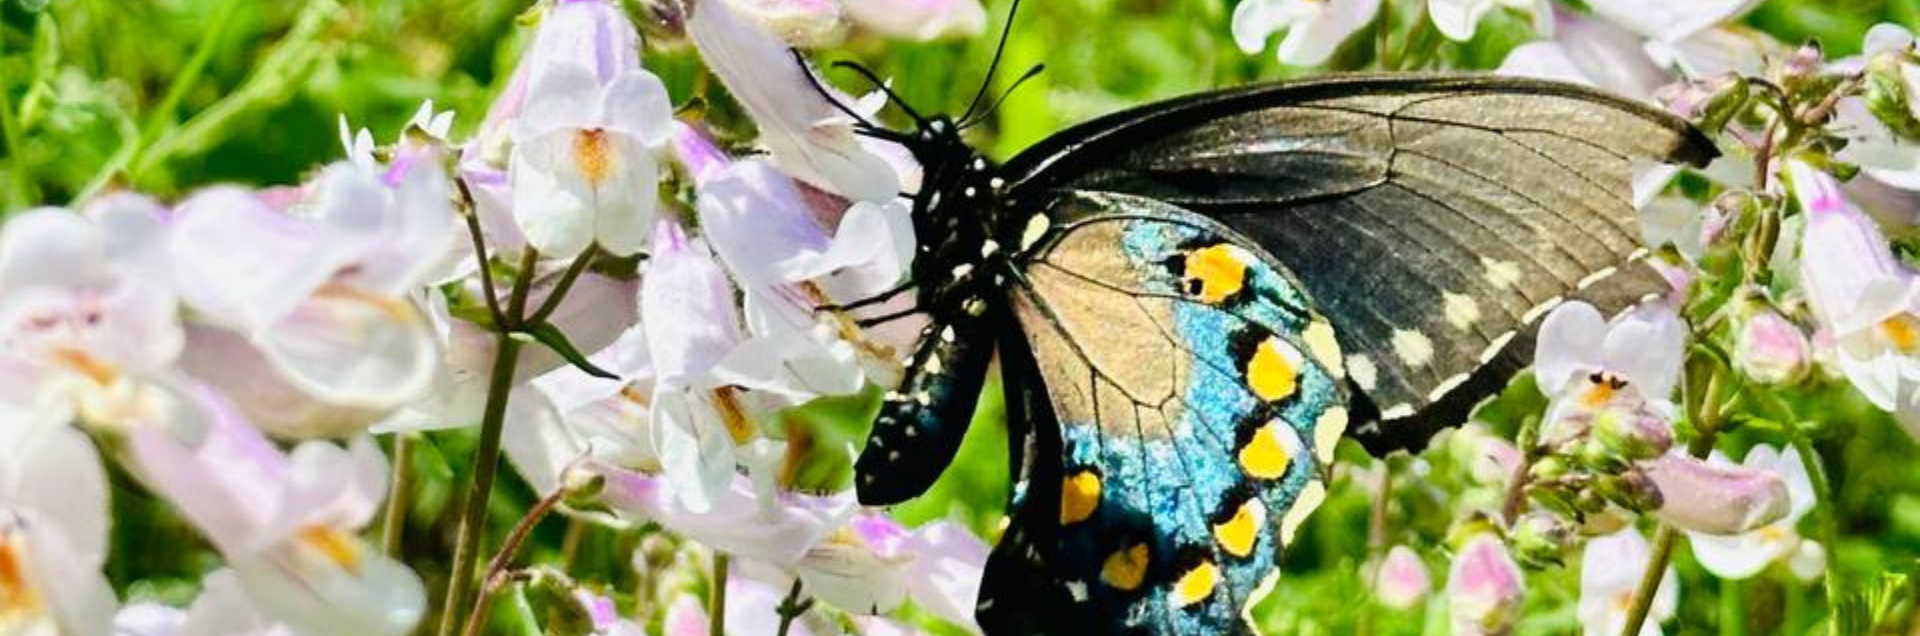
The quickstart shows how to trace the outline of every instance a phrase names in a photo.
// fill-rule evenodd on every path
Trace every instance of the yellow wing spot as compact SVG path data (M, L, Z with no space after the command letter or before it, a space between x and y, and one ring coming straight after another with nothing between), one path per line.
M1249 476L1259 479L1277 479L1284 475L1290 464L1293 455L1298 449L1300 443L1296 435L1282 421L1275 419L1260 427L1238 453L1238 458L1242 468Z
M1184 272L1193 287L1188 291L1208 303L1218 303L1240 291L1245 284L1248 262L1244 251L1230 245L1221 244L1195 250L1187 255Z
M1227 522L1213 525L1215 538L1226 551L1236 557L1245 557L1252 553L1259 535L1259 530L1265 526L1267 512L1263 503L1257 498L1248 498Z
M1102 580L1111 587L1125 591L1131 591L1137 589L1145 578L1148 562L1148 548L1143 542L1110 554L1104 562L1101 573Z
M1298 375L1303 362L1300 352L1284 341L1270 336L1258 346L1247 364L1246 373L1249 387L1257 397L1268 402L1278 401L1292 396L1298 389Z
M1219 576L1217 567L1211 561L1202 561L1182 575L1176 583L1171 599L1177 607L1186 607L1203 601L1210 597L1217 584Z
M356 575L359 573L363 548L353 536L332 527L314 525L302 528L297 536L301 544L343 569Z
M1088 518L1098 507L1102 490L1102 484L1098 475L1091 471L1082 471L1066 478L1062 487L1060 514L1060 523L1064 525L1081 522Z

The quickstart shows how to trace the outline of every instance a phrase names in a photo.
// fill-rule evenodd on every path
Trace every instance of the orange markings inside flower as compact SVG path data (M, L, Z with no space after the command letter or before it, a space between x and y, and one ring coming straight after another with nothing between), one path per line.
M605 130L598 128L581 129L575 136L573 145L574 159L582 175L589 185L597 187L603 184L611 172L614 159L614 153Z

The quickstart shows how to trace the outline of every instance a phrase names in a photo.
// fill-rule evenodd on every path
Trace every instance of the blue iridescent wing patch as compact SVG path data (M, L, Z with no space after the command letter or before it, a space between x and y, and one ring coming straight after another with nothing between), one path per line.
M1022 392L1034 436L1048 438L1030 448L1031 470L1017 515L990 564L981 617L990 634L1044 631L1067 627L1094 632L1169 634L1225 633L1243 630L1242 611L1278 573L1279 549L1293 527L1323 497L1322 468L1346 425L1341 381L1329 364L1341 358L1334 334L1283 270L1228 228L1160 202L1132 196L1077 193L1058 200L1048 212L1049 224L1021 256L1023 275L1010 286L1011 305L1029 344L1024 358L1003 348L1010 377Z

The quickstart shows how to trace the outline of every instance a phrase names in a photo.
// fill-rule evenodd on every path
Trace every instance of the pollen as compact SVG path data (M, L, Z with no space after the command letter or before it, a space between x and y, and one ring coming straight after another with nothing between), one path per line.
M1213 526L1214 536L1223 549L1231 555L1244 558L1253 551L1259 535L1259 530L1265 526L1267 510L1258 498L1250 498L1239 506L1231 518L1224 522Z
M1175 585L1171 599L1176 606L1184 608L1206 600L1213 592L1218 582L1219 576L1217 567L1211 561L1202 561L1182 575Z
M336 565L356 575L359 573L362 555L362 548L351 535L331 527L316 525L303 527L297 535L301 544L317 553Z
M603 184L611 173L615 158L612 146L604 129L591 128L578 131L573 140L573 157L580 174L589 185L597 187Z
M1920 319L1916 319L1914 315L1906 313L1900 313L1881 322L1880 327L1881 331L1888 343L1898 350L1904 353L1911 353L1920 348Z
M1298 375L1303 362L1300 352L1284 341L1274 337L1269 337L1259 345L1247 363L1246 372L1248 386L1258 398L1269 402L1278 401L1292 396L1298 389Z
M1125 591L1137 590L1145 578L1148 565L1148 546L1142 542L1114 552L1104 560L1101 572L1101 580L1113 588Z
M1088 519L1099 505L1102 489L1102 485L1099 475L1092 471L1084 470L1067 477L1064 481L1061 495L1060 520L1061 525L1077 523Z
M1218 303L1239 292L1245 284L1249 258L1245 251L1227 244L1220 244L1193 251L1187 255L1184 270L1190 286L1189 293L1208 303Z
M14 620L23 620L29 623L44 612L42 599L27 577L23 560L25 549L24 540L20 533L0 529L0 626L13 624Z
M1238 460L1245 473L1254 478L1271 480L1283 476L1291 463L1292 456L1299 444L1297 437L1279 420L1272 420L1259 428L1238 452Z

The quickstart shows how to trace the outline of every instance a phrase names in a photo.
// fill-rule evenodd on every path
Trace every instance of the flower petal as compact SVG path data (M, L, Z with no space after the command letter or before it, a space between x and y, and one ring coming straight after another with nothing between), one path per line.
M1591 372L1601 366L1605 353L1604 337L1608 330L1605 320L1596 308L1582 301L1566 302L1550 311L1540 327L1535 354L1535 375L1542 391L1549 396L1557 396L1578 376Z

